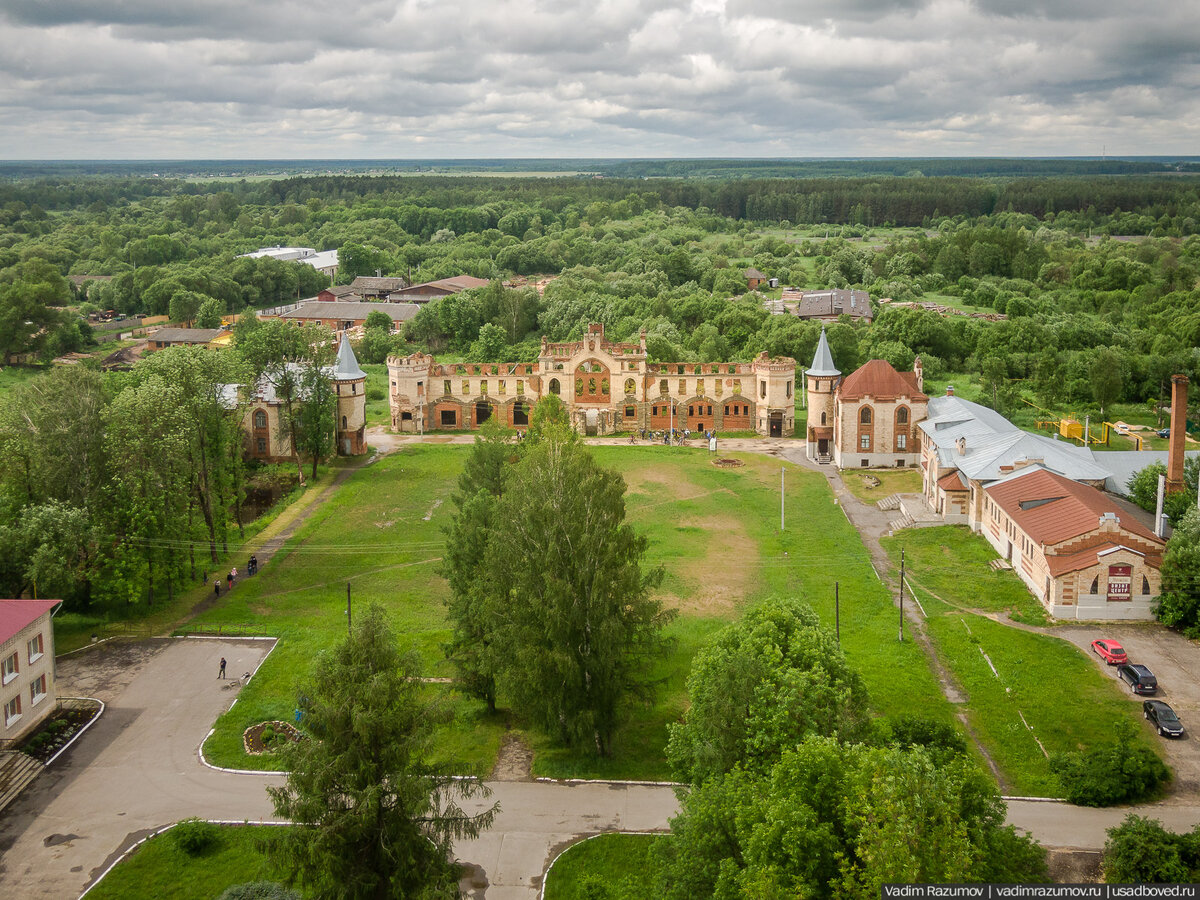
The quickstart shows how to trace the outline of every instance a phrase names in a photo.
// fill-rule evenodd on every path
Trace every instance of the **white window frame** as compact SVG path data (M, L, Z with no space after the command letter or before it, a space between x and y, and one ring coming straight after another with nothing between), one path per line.
M4 658L0 665L0 672L2 676L0 683L7 685L17 677L19 673L19 662L17 652L14 650L10 655Z
M869 433L860 434L860 450L871 450L871 437Z
M43 636L40 632L34 637L27 642L28 660L30 664L34 663L44 655L44 647Z
M5 703L4 708L5 728L10 727L22 717L20 698L18 694Z
M47 679L45 674L36 679L30 684L31 706L36 706L48 695L47 684ZM40 686L40 692L37 691Z
M896 436L897 446L898 449L903 450L907 450L907 435L902 433Z

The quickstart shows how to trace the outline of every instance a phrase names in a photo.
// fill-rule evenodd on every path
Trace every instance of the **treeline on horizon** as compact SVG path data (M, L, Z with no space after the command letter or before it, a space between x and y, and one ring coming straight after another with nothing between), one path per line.
M907 177L706 180L670 179L477 178L331 175L250 182L197 183L160 178L60 177L0 183L0 211L9 217L86 209L98 212L155 197L191 196L199 198L228 197L239 205L305 204L309 201L371 203L394 208L407 206L423 210L421 228L404 227L428 237L442 227L463 233L461 210L491 203L523 203L555 210L598 203L616 204L636 195L642 208L678 207L756 223L797 223L913 227L952 215L970 219L1011 211L1045 220L1066 212L1073 215L1079 228L1103 226L1102 218L1129 213L1158 220L1165 217L1181 220L1178 237L1193 233L1200 218L1200 176L1111 176L994 179L924 175Z
M775 158L596 158L424 159L132 160L0 160L0 180L93 175L130 177L315 176L334 174L383 174L489 172L501 175L508 173L577 173L622 178L799 178L877 176L1045 177L1052 176L1118 176L1200 172L1200 156L1170 156L1102 157L941 157Z

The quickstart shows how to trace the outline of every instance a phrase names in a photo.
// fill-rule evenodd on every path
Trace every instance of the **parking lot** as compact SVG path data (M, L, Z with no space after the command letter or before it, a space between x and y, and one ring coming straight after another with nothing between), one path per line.
M1116 624L1112 625L1063 625L1049 632L1069 640L1087 652L1097 666L1117 683L1141 715L1143 697L1133 693L1127 684L1117 679L1116 666L1110 666L1091 650L1091 641L1102 638L1111 638L1121 642L1130 662L1148 666L1157 677L1159 688L1154 697L1170 704L1184 724L1185 734L1181 739L1159 738L1148 723L1143 723L1163 749L1164 755L1176 776L1166 802L1194 803L1200 796L1200 657L1200 646L1176 633L1157 625Z

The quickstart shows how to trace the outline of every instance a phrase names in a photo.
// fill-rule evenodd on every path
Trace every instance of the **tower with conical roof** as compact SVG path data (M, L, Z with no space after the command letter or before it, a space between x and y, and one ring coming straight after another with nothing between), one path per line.
M824 463L831 460L834 440L834 418L836 414L836 390L842 374L834 364L824 328L822 329L813 362L806 372L808 417L807 438L807 457Z
M337 450L340 455L359 455L368 451L365 436L366 374L358 364L347 334L343 332L333 373L333 381L337 398Z

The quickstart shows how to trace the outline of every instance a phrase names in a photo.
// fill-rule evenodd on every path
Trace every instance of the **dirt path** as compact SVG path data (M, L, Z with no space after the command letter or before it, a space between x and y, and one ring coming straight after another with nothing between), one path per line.
M311 517L349 477L372 462L376 456L340 470L329 483L315 491L309 491L285 510L259 535L242 548L242 555L247 558L252 555L257 557L260 572L280 549ZM215 593L206 594L177 624L186 624L218 604L221 597L227 596L230 590L236 590L242 579L249 577L242 571L232 589L223 589L219 598Z

